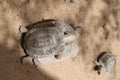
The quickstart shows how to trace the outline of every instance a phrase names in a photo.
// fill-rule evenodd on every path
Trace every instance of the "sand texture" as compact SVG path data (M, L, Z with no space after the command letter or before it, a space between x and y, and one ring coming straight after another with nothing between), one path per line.
M0 80L120 80L120 0L75 0L75 3L64 2L64 0L0 0ZM79 26L83 29L79 38L79 51L77 57L65 60L65 61L56 64L48 65L43 65L39 68L35 68L32 64L31 62L24 65L23 66L20 62L20 58L25 55L25 54L20 44L21 34L19 31L19 28L21 25L26 26L36 22L40 21L44 19L54 19L62 21L72 25L76 27L77 26ZM93 70L94 65L93 62L96 57L103 51L107 51L112 53L116 59L116 65L114 71L109 74L104 74L98 75L96 71Z

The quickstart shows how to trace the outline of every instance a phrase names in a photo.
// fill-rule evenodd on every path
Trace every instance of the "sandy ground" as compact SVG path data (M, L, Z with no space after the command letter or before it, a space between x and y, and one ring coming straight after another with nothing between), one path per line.
M120 0L78 0L74 3L65 3L64 0L0 0L0 80L120 80L120 26ZM46 65L40 66L42 67L38 69L33 67L34 66L30 63L23 65L20 64L20 60L21 56L25 55L25 54L20 44L20 40L21 34L19 31L19 27L22 25L25 26L42 20L43 19L56 19L71 24L75 26L79 26L83 29L81 35L79 39L79 52L77 56L77 57L55 64L50 65ZM98 75L93 69L93 62L96 57L103 51L107 51L112 52L112 53L115 57L117 61L115 68L115 69L112 73L108 74L104 74Z

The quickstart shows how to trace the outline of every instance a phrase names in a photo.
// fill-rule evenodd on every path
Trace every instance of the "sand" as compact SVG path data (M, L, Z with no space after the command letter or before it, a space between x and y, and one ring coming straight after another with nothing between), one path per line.
M0 0L0 80L120 80L120 48L120 0L76 0L75 3L67 3L63 1L65 0ZM48 65L43 65L39 68L35 68L30 61L29 63L22 65L20 62L20 58L25 55L25 54L20 44L21 33L19 32L19 28L21 25L26 26L35 22L43 20L44 19L54 19L62 21L72 25L76 27L77 26L79 26L83 29L79 38L79 51L77 57L68 59L62 62L56 64ZM94 66L93 62L96 57L102 52L105 52L103 51L107 51L112 53L116 59L117 62L114 71L109 74L104 74L98 75L96 71L93 70L93 66Z

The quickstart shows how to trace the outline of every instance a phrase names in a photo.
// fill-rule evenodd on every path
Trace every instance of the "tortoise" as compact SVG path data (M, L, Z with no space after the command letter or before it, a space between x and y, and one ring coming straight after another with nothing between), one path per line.
M70 25L66 23L55 20L45 20L47 21L38 22L34 24L27 27L22 26L19 28L20 32L24 34L22 42L23 48L26 54L26 55L21 58L22 61L21 61L23 65L27 60L28 62L28 59L32 59L34 64L36 65L45 64L51 64L59 62L64 60L70 57L75 57L77 55L78 51L78 42L77 40L80 34L81 30L81 28L79 27L74 28Z
M74 3L76 1L74 0L64 0L65 2L70 3Z
M80 1L78 0L64 0L64 2L69 3L75 3Z
M95 65L95 69L98 73L99 74L104 73L108 73L112 72L115 67L116 63L116 60L113 55L109 52L102 52L97 58L95 61L96 67Z

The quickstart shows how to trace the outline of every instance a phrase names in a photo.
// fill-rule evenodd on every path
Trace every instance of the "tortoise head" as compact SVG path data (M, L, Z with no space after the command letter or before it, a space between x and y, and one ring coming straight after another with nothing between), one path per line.
M95 72L96 70L99 75L101 74L102 65L96 65L94 68Z
M82 28L78 27L73 30L75 31L70 31L64 32L64 36L63 41L66 42L70 42L76 40L80 35L81 29Z
M98 69L97 71L100 76L101 72L102 66L100 65L99 64Z

